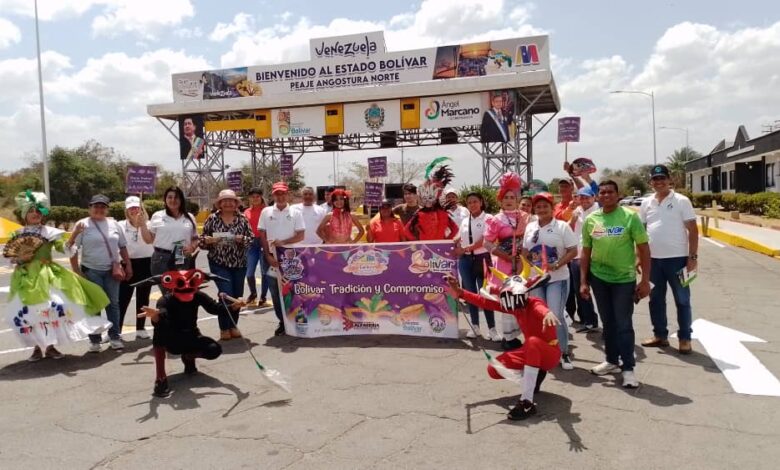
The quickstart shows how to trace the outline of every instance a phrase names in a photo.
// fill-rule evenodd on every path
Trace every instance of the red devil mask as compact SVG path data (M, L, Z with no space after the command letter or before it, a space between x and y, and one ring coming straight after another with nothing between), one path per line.
M182 302L188 303L193 301L195 295L199 288L207 279L207 275L199 269L191 269L184 271L168 271L162 274L160 281L162 287L170 291L175 298Z

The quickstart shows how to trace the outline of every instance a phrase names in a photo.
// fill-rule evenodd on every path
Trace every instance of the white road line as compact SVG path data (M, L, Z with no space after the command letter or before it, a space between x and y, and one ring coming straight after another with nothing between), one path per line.
M6 350L0 351L0 355L2 355L31 350L34 348L32 347L23 347L21 348L17 348ZM214 315L207 317L199 318L197 321L198 323L203 321L212 320L218 317ZM130 334L135 334L135 330L131 330L120 334L123 336ZM147 326L146 331L151 331L154 329ZM1 330L0 333L13 330ZM80 342L85 341L88 339L84 339L77 341Z
M702 237L700 238L720 248L724 248L727 246L710 238L706 237Z
M0 289L0 293L8 293L10 290L10 286L1 286Z

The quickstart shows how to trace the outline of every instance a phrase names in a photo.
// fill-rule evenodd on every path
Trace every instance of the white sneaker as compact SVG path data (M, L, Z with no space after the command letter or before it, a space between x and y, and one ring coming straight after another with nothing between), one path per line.
M634 371L623 371L622 374L623 382L622 384L623 388L631 389L635 389L639 387L639 383L635 376Z
M603 375L620 372L621 368L617 365L605 361L594 367L590 371L592 374L600 376Z
M120 350L124 349L124 345L121 339L109 339L110 347L113 350Z
M137 330L136 333L135 338L136 340L143 339L150 339L150 334L145 330Z
M93 353L98 353L102 351L100 343L90 343L88 350L88 352Z
M466 334L466 338L473 339L477 338L478 335L471 329L469 329Z
M573 363L572 365L571 360L569 354L563 354L561 358L561 366L563 370L573 370L574 368Z
M489 337L491 341L495 342L499 342L502 340L502 336L497 332L495 328L490 328L489 331Z

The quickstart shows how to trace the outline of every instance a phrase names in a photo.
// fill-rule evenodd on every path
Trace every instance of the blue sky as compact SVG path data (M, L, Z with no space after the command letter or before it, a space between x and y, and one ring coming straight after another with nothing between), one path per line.
M570 153L592 157L600 167L617 167L630 163L644 163L653 157L648 100L641 96L608 95L609 89L636 89L656 92L657 126L688 127L692 147L706 154L720 138L732 139L738 125L744 124L752 136L760 134L762 124L780 117L780 7L769 1L718 2L692 1L642 3L619 1L581 2L546 1L533 3L507 0L431 0L404 3L343 1L311 2L160 0L39 0L49 143L72 146L93 138L140 162L162 162L169 170L178 168L177 146L164 129L146 114L145 104L171 101L170 73L213 67L306 60L308 37L384 29L389 50L402 50L487 37L496 39L542 33L550 35L553 69L564 109L560 115L582 115L583 123L582 143L570 146ZM0 0L0 79L5 92L0 98L0 137L8 149L0 161L0 171L16 168L40 151L34 33L30 0ZM407 158L424 160L443 153L453 156L459 183L479 183L479 161L470 149L450 147L406 151ZM546 180L558 176L563 150L556 144L553 125L536 140L535 174ZM311 155L301 160L308 183L325 184L332 173L329 156ZM685 141L682 132L658 130L658 156L662 159ZM341 162L362 161L372 154L344 152ZM242 154L230 154L227 162L236 165L249 158Z

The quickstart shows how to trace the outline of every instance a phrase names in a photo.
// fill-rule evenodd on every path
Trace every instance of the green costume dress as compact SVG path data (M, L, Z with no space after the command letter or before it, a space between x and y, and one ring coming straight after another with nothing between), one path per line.
M61 230L46 226L27 226L14 233L12 239L22 236L32 236L41 238L44 242L35 252L33 259L27 262L17 264L12 275L8 301L7 318L11 328L22 343L27 346L37 346L41 348L85 339L90 334L97 334L107 329L111 324L100 317L100 311L109 304L109 300L101 287L81 277L52 261L51 253L53 248L64 253Z

